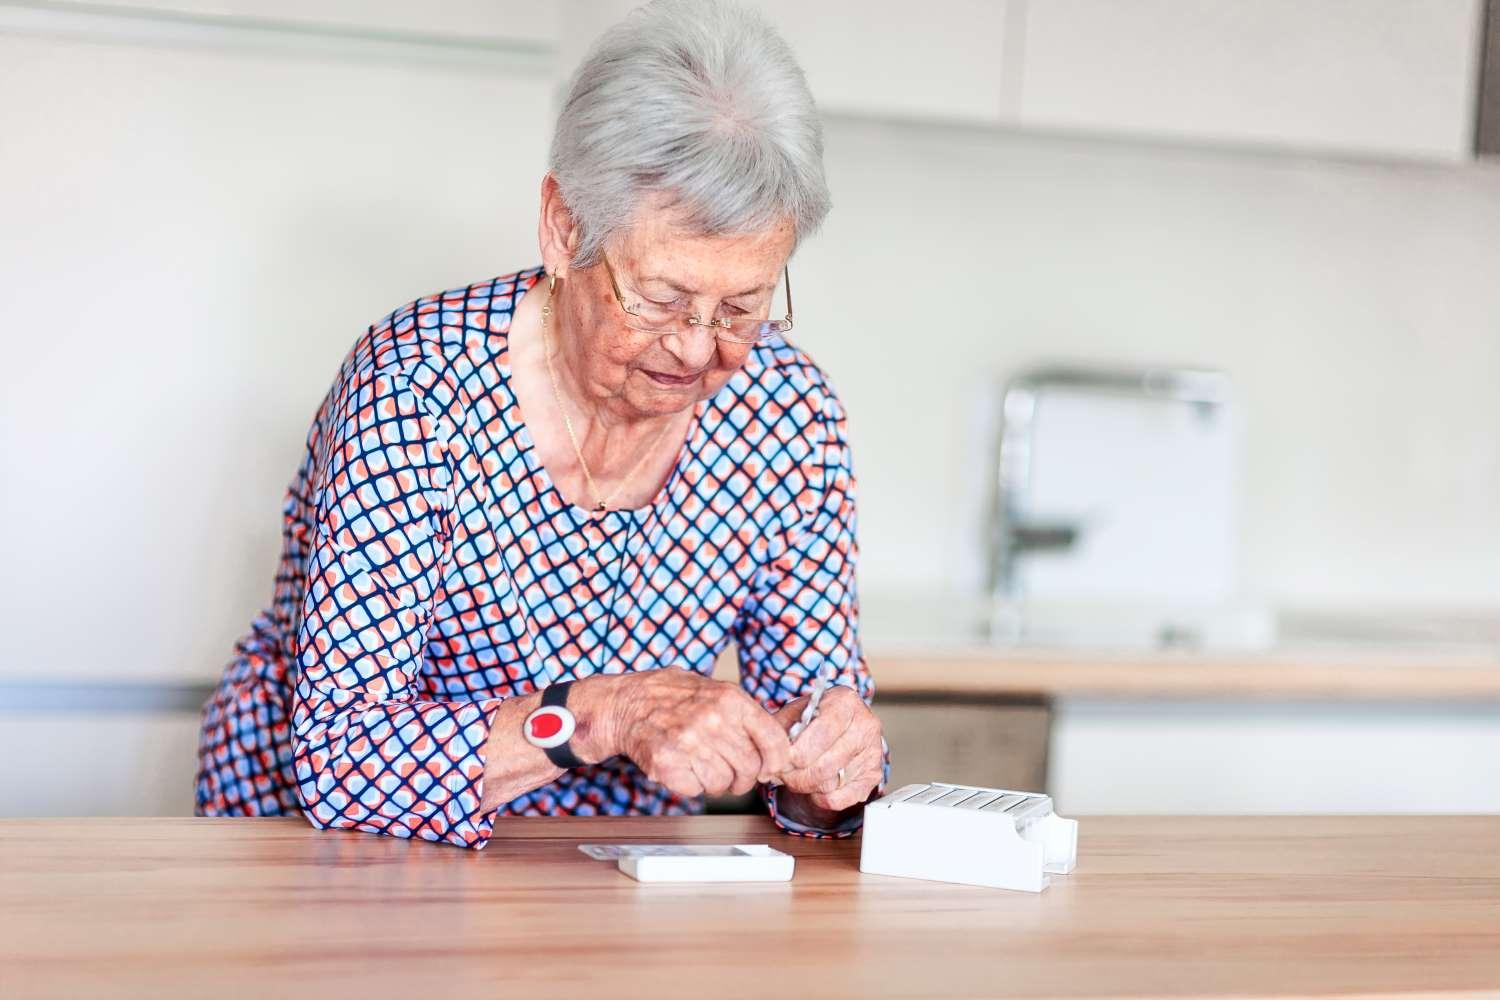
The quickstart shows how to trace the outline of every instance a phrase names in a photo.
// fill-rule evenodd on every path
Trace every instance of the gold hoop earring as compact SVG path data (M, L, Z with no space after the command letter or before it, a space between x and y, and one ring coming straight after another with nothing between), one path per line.
M556 275L549 273L548 276L549 280L548 291L549 297L554 293L557 280Z

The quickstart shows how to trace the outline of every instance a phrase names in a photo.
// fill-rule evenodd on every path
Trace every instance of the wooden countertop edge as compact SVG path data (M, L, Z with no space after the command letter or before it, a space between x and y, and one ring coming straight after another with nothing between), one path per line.
M867 657L876 682L877 697L929 695L1157 700L1304 700L1354 702L1500 702L1500 660L1449 657L1395 662L1373 659L1333 661L1291 657L1284 659L1260 656L1189 658L1176 654L1129 656L1004 653L886 654L871 652Z

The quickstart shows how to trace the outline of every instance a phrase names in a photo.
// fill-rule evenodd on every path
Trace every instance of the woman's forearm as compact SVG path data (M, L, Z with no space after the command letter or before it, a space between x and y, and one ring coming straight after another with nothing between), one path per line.
M485 814L526 793L556 780L564 772L550 761L543 750L527 741L523 735L523 722L541 703L541 691L505 700L497 713L485 746L485 772L481 809ZM567 708L575 717L577 726L570 742L574 753L581 759L591 763L604 760L619 753L614 724L616 695L621 676L593 676L573 683L568 693Z

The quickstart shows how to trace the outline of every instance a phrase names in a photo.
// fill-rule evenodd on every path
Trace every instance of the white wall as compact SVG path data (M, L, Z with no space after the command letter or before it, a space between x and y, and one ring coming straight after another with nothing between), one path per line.
M148 45L0 34L0 301L4 304L6 363L0 369L4 467L0 515L13 530L1 597L10 626L0 630L0 677L213 678L256 610L268 600L277 555L281 495L297 464L308 424L345 352L364 327L413 297L530 265L536 254L534 206L551 112L547 74L511 72L505 61L429 47L289 49L238 46L241 36L227 31Z

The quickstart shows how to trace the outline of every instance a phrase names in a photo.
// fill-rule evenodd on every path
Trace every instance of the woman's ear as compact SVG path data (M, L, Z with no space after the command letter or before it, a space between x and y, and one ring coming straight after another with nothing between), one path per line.
M560 279L566 278L574 254L581 238L581 233L561 194L560 186L553 175L549 172L544 175L541 186L541 203L538 236L543 264L548 273Z

